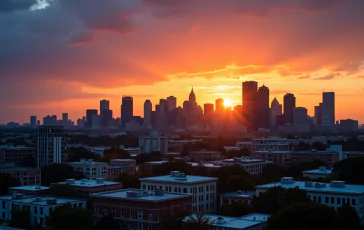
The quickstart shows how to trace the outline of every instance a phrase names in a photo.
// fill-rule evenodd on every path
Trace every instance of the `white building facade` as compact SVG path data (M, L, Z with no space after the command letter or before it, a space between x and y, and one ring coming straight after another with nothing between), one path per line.
M202 212L207 213L212 213L216 212L217 208L217 178L210 177L196 176L186 175L184 173L177 171L173 171L170 175L153 177L143 178L140 179L141 183L141 189L150 191L163 190L169 192L193 194L192 203L192 213Z
M141 154L148 154L152 152L157 152L166 153L168 150L168 140L167 136L158 134L158 132L151 132L150 134L146 135L140 135L139 138L139 149Z
M306 182L300 181L294 181L292 177L283 177L280 182L256 186L256 196L258 196L262 193L266 191L270 188L276 187L291 188L298 188L305 191L311 200L318 203L326 205L335 209L336 210L345 204L347 204L354 208L357 212L361 220L364 221L364 185L349 185L342 181L333 181L330 183L313 182L307 181Z
M37 224L41 225L45 227L46 223L46 217L57 207L61 205L69 204L73 207L80 207L86 209L86 200L71 199L65 198L44 197L26 196L19 194L14 194L6 196L0 196L0 203L1 201L0 210L0 219L4 221L10 221L12 218L12 210L24 210L30 214L30 221L32 225Z
M98 178L102 178L107 179L108 177L108 164L104 162L95 162L91 159L88 160L82 159L78 162L69 162L68 164L72 166L73 167L75 171L82 172L87 180L95 180Z

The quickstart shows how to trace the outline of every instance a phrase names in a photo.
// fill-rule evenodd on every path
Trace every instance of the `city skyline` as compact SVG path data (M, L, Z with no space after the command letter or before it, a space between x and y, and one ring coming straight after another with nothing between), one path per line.
M29 115L35 115L39 118L51 113L60 117L63 112L69 112L69 118L73 120L84 115L86 108L99 109L99 100L106 99L110 101L110 108L115 118L119 113L122 95L133 95L135 115L143 115L143 102L149 98L154 106L160 99L172 95L178 98L177 105L181 106L193 86L198 97L197 102L202 105L220 97L231 101L232 107L241 103L241 82L250 80L269 86L271 99L275 97L282 103L284 93L294 93L297 100L296 107L306 107L310 115L314 115L314 107L320 103L322 91L332 91L336 92L335 107L335 120L350 118L364 122L364 111L359 106L364 99L364 47L362 43L364 18L362 11L364 2L352 0L345 1L281 0L244 1L228 0L192 1L110 0L109 4L102 4L98 1L79 1L73 5L65 1L41 1L25 0L23 4L6 1L0 11L1 22L0 29L7 31L0 43L0 47L1 105L0 123L15 122L29 122Z

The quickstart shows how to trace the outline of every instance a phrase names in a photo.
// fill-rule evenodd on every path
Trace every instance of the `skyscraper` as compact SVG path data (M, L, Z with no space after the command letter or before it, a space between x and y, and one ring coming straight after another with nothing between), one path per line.
M35 116L30 116L30 126L32 127L36 127L37 126L37 122L36 124L37 120L37 117Z
M90 128L92 127L92 121L94 116L97 115L98 115L98 110L94 109L90 109L86 110L86 122L85 127Z
M204 104L204 120L205 128L207 127L211 127L211 123L212 115L214 111L214 105L210 103L206 103L208 104Z
M250 130L256 130L256 124L255 120L256 110L256 106L257 90L258 86L257 82L253 81L247 81L242 83L242 94L243 110L244 112L243 117L244 117L246 121L246 125L249 131Z
M293 125L297 126L302 125L307 125L308 123L307 113L307 109L303 107L295 107L293 111Z
M130 96L124 96L122 97L121 114L121 119L122 127L125 128L125 124L126 124L132 121L133 117L133 98Z
M144 125L145 127L149 127L151 124L151 118L152 108L152 104L150 100L146 100L144 104Z
M177 103L177 98L173 96L169 96L168 98L167 96L168 106L168 110L171 111L175 109L176 109Z
M67 124L69 119L68 117L68 113L62 113L62 121L63 125Z
M256 127L259 128L269 129L269 88L263 85L264 86L259 87L258 92L257 90L256 107L257 110L255 115L256 119Z
M294 95L295 94L288 93L284 95L284 115L285 123L288 123L293 124L293 111L296 106L296 99Z
M322 111L322 126L333 126L335 123L335 93L333 92L324 92L322 96L323 96Z
M319 103L319 105L314 107L314 124L318 126L321 126L322 120L322 103Z
M100 115L99 120L100 126L105 127L109 125L110 125L112 118L112 110L110 110L110 102L107 100L101 100L100 103Z
M196 97L194 93L193 88L192 88L190 93L189 96L189 100L190 104L197 104L196 99Z
M224 100L222 98L218 98L217 100L216 98L215 105L215 109L217 112L221 112L224 111Z
M42 168L47 165L57 163L66 163L66 155L67 135L65 132L63 127L59 126L40 126L38 130L37 137L36 155L36 159L37 167L41 169Z
M100 114L101 114L103 110L108 110L111 108L109 106L110 104L108 100L101 100L100 103Z
M271 103L270 114L270 129L274 130L277 126L277 116L283 115L282 114L282 104L280 104L276 98L274 98Z

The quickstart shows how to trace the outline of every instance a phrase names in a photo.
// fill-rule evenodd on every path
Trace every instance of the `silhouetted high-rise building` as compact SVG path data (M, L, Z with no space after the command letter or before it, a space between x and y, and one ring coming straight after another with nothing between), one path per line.
M67 135L62 126L40 126L38 130L37 137L36 155L36 159L37 167L41 169L45 166L56 163L66 163L66 157Z
M110 126L113 118L113 111L109 109L104 109L102 115L101 114L99 118L100 120L101 126L104 127Z
M215 100L215 111L220 112L224 111L224 100L221 98L219 98Z
M294 95L295 94L288 93L284 95L284 111L285 123L288 123L293 124L293 111L296 106L296 99Z
M93 126L92 121L94 116L97 115L98 115L98 110L94 109L90 109L86 110L86 120L85 127L89 128Z
M258 92L257 90L256 105L256 111L255 115L256 119L256 126L259 130L259 128L269 129L269 88L263 85L264 86L259 87Z
M110 104L108 100L101 100L100 103L100 113L101 115L101 111L105 110L109 110L110 108Z
M190 107L190 102L188 101L184 101L183 106L183 115L185 119L185 125L188 126L189 126L191 121L190 120L190 114L191 108L190 110L191 105Z
M194 93L193 88L192 89L189 96L189 102L192 104L197 104L196 99L196 97Z
M303 107L295 107L293 111L293 125L297 126L302 125L306 125L308 124L307 109Z
M168 111L174 111L172 110L176 109L177 105L177 98L173 96L169 96L168 98L167 96L168 106Z
M133 117L133 98L130 96L124 96L122 97L121 114L121 123L123 128L125 128L125 125L130 122L132 121Z
M68 113L62 113L62 121L63 125L67 124L67 123L69 119L68 117Z
M144 125L145 127L149 127L151 124L151 116L152 108L152 104L150 100L146 100L144 104Z
M242 92L243 112L244 112L243 116L246 121L246 125L249 131L257 129L255 120L257 104L256 102L257 94L258 83L254 81L247 81L242 83Z
M37 125L37 117L35 116L30 116L30 126L32 127L36 127Z
M278 116L282 115L282 104L280 104L276 98L274 98L271 103L270 114L270 129L274 129L278 126L277 117Z
M322 96L323 96L322 109L322 126L333 126L335 123L335 93L333 92L324 92Z
M319 105L314 107L314 124L318 126L321 126L322 120L322 103L319 103Z
M214 105L210 103L206 103L208 104L204 104L204 121L205 127L211 127L211 123L212 115L214 111Z

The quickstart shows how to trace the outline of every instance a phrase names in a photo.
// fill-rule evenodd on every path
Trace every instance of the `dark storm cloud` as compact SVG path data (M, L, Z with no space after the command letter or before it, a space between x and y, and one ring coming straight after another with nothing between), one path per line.
M0 3L0 13L4 13L16 11L17 10L21 10L28 9L37 1L33 0L1 0Z

